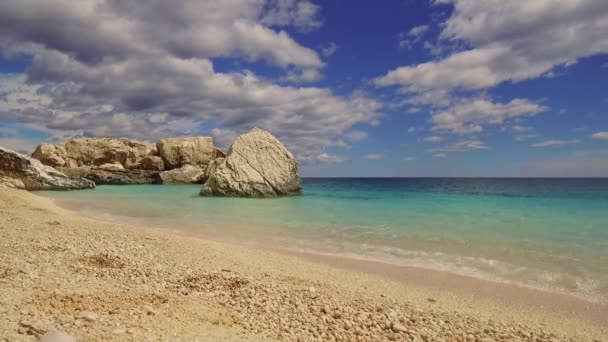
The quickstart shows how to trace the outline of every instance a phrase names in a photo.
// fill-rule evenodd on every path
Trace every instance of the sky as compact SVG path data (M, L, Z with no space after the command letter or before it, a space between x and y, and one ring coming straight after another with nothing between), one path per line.
M370 1L342 0L172 0L123 1L119 0L4 0L0 2L0 146L29 153L41 142L59 143L73 137L122 136L151 142L171 136L213 135L216 144L226 149L237 136L257 126L275 134L298 159L302 176L424 177L460 176L559 177L608 177L608 0L398 0Z

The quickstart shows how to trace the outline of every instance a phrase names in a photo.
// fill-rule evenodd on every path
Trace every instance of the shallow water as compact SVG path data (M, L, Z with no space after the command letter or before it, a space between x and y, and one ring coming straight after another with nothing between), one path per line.
M594 300L605 301L608 297L608 179L366 179L304 179L304 195L275 199L199 198L200 186L99 186L96 190L73 192L45 192L41 194L58 200L59 204L98 218L142 224L215 238L308 252L344 256L442 270L494 280L503 281L575 294Z

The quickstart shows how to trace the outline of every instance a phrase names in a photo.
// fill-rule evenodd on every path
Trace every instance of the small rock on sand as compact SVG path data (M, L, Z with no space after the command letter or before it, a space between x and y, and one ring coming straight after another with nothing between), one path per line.
M88 321L92 322L97 320L98 319L98 315L96 313L88 311L83 311L79 314L78 318Z
M405 326L399 322L397 321L395 321L391 323L391 328L393 332L403 332L407 330Z
M53 330L46 332L45 334L40 337L39 342L76 342L75 338L69 335L67 335L61 332Z
M142 310L148 315L155 315L156 313L156 312L152 307L148 305L144 305L143 307L142 305Z

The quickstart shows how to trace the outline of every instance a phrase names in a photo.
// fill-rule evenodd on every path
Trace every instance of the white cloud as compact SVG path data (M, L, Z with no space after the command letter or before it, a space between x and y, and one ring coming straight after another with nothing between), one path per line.
M406 161L413 161L417 159L414 157L404 157L403 160Z
M379 123L381 102L357 91L348 96L337 96L330 89L315 87L281 86L249 71L217 72L211 58L220 57L231 58L238 62L262 61L285 72L292 82L315 81L324 65L316 51L298 44L287 32L273 27L292 26L302 31L320 26L318 8L308 1L284 0L273 1L253 0L208 1L180 0L170 2L154 0L145 4L106 0L50 0L42 3L34 0L9 0L0 2L0 47L8 58L16 54L32 57L32 64L23 75L0 76L0 119L20 122L60 137L77 135L92 136L104 135L133 137L152 141L161 137L198 134L214 133L223 146L228 139L255 126L267 129L277 136L300 158L312 160L321 155L355 125Z
M598 140L608 140L608 132L599 132L592 134L592 138Z
M539 134L535 133L531 133L527 134L519 134L515 136L515 140L518 141L523 141L538 137L540 136Z
M437 153L432 155L435 157L438 158L446 158L448 155L444 153Z
M320 18L320 7L307 0L303 1L293 0L273 0L268 2L268 7L266 11L263 15L260 21L264 24L271 26L295 26L299 31L306 32L317 29L322 26L322 21Z
M505 82L519 82L557 73L585 57L608 53L608 2L591 0L558 0L516 1L490 0L481 2L474 0L452 0L440 2L453 5L453 10L445 22L441 23L442 30L437 43L424 42L435 51L448 52L447 57L418 64L398 67L375 79L374 83L380 87L397 86L404 99L400 102L442 108L439 116L434 115L432 120L438 128L444 127L458 134L482 132L484 125L495 121L499 125L505 120L495 120L501 117L511 117L503 106L491 106L506 113L486 118L484 112L477 115L477 123L463 124L452 114L463 110L461 100L455 99L464 93L467 98L484 96L482 92ZM534 109L530 100L518 99L520 105L527 105L528 109L520 107L523 112L516 115L533 115L547 109L539 105ZM443 119L456 119L453 124ZM518 103L509 103L511 107Z
M431 120L436 130L446 130L457 134L476 133L483 131L483 125L492 125L501 124L510 119L527 116L533 116L548 109L543 106L525 99L514 99L506 103L495 103L483 98L474 98L472 99L467 99L447 109L433 113Z
M380 160L385 158L385 155L380 153L375 153L377 154L369 154L364 157L364 159L371 160Z
M519 125L515 125L511 127L511 130L517 133L521 133L530 131L533 128Z
M463 140L452 144L437 148L429 149L425 151L432 154L446 154L454 152L461 153L459 152L464 152L478 150L485 150L490 148L482 141L473 139L471 140Z
M558 66L570 66L580 58L608 52L608 4L604 1L582 0L572 0L556 2L551 0L505 2L501 0L490 0L480 3L474 0L455 0L453 14L449 17L441 34L442 40L463 41L473 46L472 49L455 53L443 60L398 68L377 79L376 83L381 86L400 85L416 91L435 88L450 89L458 88L473 89L489 88L505 81L521 81L538 77Z
M366 132L362 131L355 131L346 132L345 137L351 141L355 141L356 142L364 140L368 137L368 134Z
M429 136L424 138L423 137L423 141L428 142L432 142L437 143L442 141L443 139L439 136Z
M580 142L579 140L549 140L541 142L530 145L533 147L541 148L552 147L557 147L569 145L576 144Z
M324 153L319 154L315 159L320 162L327 163L341 163L345 161L345 158L336 155L332 155L324 152Z
M404 48L411 48L413 45L421 40L424 34L428 31L429 27L428 25L421 25L412 28L406 33L401 33L398 35L399 47Z
M332 56L336 51L338 49L338 45L336 43L332 42L326 46L321 49L321 52L323 56L327 58L328 57Z

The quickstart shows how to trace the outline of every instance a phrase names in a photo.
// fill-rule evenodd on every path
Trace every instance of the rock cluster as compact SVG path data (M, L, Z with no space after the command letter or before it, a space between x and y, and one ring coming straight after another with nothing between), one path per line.
M69 177L65 174L49 166L43 165L40 161L7 149L0 147L0 186L30 190L73 190L94 188L95 184L91 181L81 178Z
M158 141L155 147L139 141L123 138L84 138L74 139L60 145L55 145L46 143L38 145L32 156L46 165L51 166L70 176L81 177L92 180L97 184L180 184L203 183L206 179L206 166L217 158L224 157L224 153L215 146L211 137L186 137L166 139Z
M212 165L209 169L208 179L201 190L201 195L206 196L264 197L270 197L299 194L302 188L301 180L298 174L298 163L292 154L285 148L283 144L270 133L254 127L249 133L239 136L229 149L225 158Z

